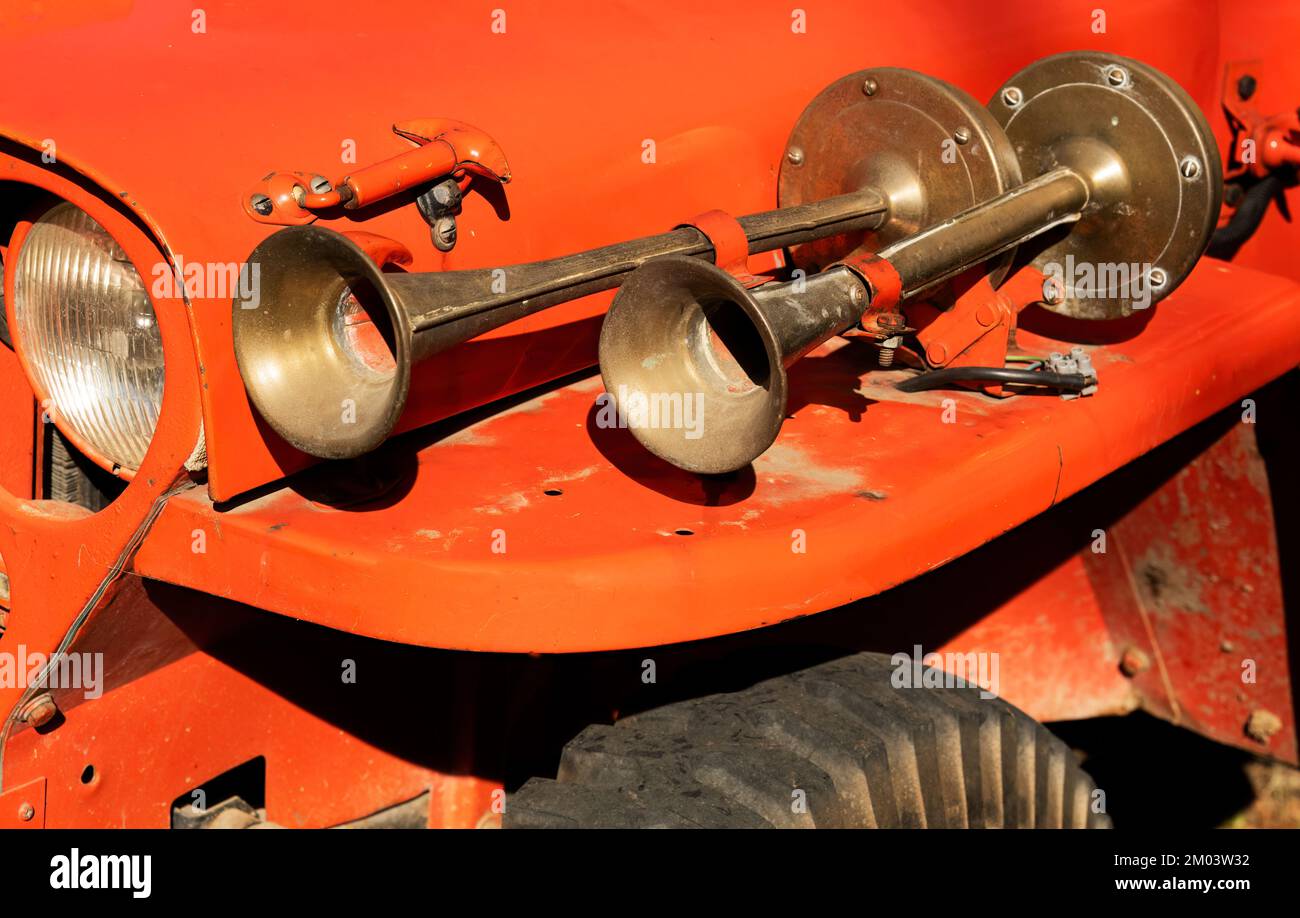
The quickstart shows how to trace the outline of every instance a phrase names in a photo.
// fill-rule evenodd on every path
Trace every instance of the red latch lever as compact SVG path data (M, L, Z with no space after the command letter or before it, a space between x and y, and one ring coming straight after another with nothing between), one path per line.
M248 215L259 222L278 225L301 225L315 221L318 211L340 206L350 209L365 206L407 189L418 187L440 177L474 174L502 183L510 182L510 171L503 152L491 135L470 125L449 119L418 119L394 124L393 129L398 135L417 144L415 148L354 172L335 184L321 176L298 172L274 172L265 177L244 196L243 207Z

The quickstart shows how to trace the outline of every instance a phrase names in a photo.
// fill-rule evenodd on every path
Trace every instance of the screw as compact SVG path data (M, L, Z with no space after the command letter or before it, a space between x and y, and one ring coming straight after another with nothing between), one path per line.
M1237 92L1240 99L1244 101L1250 99L1255 93L1257 86L1257 82L1253 75L1247 74L1240 77L1237 83Z
M1180 165L1180 172L1183 177L1187 179L1195 179L1200 173L1201 169L1201 165L1198 159L1192 156L1185 157Z
M963 145L969 142L971 135L970 131L965 127L959 127L954 133L954 138L957 143Z
M312 178L310 182L310 188L313 193L320 194L326 193L332 190L332 184L322 176L317 175Z
M1156 289L1164 287L1167 281L1167 276L1164 270L1157 267L1152 267L1148 273L1148 281L1151 287Z
M1117 66L1110 66L1106 72L1106 77L1109 84L1114 87L1122 87L1128 84L1129 80L1128 72L1124 68Z
M273 207L273 202L267 195L258 193L253 195L250 199L250 204L253 210L258 214L262 216L268 216L272 213Z
M875 95L878 90L879 86L875 79L867 78L862 85L862 91L869 97Z
M43 693L31 699L21 710L19 714L19 719L31 726L38 728L50 722L58 712L58 707L49 693Z
M438 218L431 228L431 237L434 245L440 251L446 252L454 248L457 238L457 227L455 219L449 216Z
M901 313L882 313L876 317L876 323L880 328L892 331L905 328L906 326L905 320Z
M854 284L850 292L850 298L853 305L858 306L865 302L866 298L866 290L859 284Z
M1013 108L1019 106L1023 100L1023 94L1017 87L1007 87L1002 91L1001 96L1003 103L1008 107Z
M1146 653L1138 648L1130 646L1124 650L1120 662L1121 672L1126 676L1131 678L1149 669L1151 664L1150 659Z
M1063 292L1061 288L1061 280L1057 277L1049 277L1044 280L1043 287L1043 302L1049 305L1054 305L1060 302L1063 298Z
M787 153L787 160L793 165L797 166L802 164L804 160L804 153L799 147L791 147Z
M35 809L29 802L25 802L20 805L18 812L19 818L25 822L29 821L35 816Z

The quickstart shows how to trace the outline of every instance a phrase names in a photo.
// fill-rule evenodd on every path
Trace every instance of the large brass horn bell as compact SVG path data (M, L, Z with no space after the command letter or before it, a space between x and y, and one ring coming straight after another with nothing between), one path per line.
M243 282L241 290L259 289L255 300L235 301L233 329L235 349L247 389L261 413L290 444L323 458L346 458L374 449L389 435L405 403L410 384L413 340L409 313L399 292L359 246L342 234L315 227L298 227L271 235L254 250L247 264L257 266L260 287Z
M785 418L788 389L785 368L823 340L852 326L860 318L867 299L866 285L848 269L825 272L798 283L769 283L750 290L728 272L699 260L671 257L650 261L625 280L603 325L598 349L604 381L628 427L648 450L684 469L701 473L727 472L744 465L771 446Z

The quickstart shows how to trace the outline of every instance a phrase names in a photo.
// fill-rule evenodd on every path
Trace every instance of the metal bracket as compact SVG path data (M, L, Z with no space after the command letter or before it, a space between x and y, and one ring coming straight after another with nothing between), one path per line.
M927 362L933 367L989 366L1000 367L1006 363L1019 312L1051 295L1051 286L1044 275L1033 267L1026 267L1012 275L998 290L994 290L988 278L982 277L959 295L953 307L932 317L916 335ZM970 386L980 389L991 396L1004 397L1010 395L1000 384L970 382ZM909 314L935 309L927 304L916 303L908 306Z
M460 212L463 198L463 189L457 180L450 177L434 184L417 198L416 203L419 211L430 227L431 240L438 250L444 252L452 251L456 243L458 230L456 219Z
M1265 178L1274 172L1300 165L1300 113L1292 111L1266 116L1252 102L1258 88L1257 77L1262 62L1256 60L1230 62L1225 68L1221 100L1232 134L1225 167L1225 190L1224 203L1218 222L1219 227L1226 226L1242 202L1245 189L1255 180ZM1284 197L1278 195L1277 202L1285 218L1289 220ZM1248 158L1245 143L1251 143Z

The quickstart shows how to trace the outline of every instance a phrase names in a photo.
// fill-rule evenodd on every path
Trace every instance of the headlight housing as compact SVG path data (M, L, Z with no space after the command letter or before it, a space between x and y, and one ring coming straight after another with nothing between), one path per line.
M13 341L42 405L61 431L91 458L113 472L137 470L147 450L161 409L164 377L163 347L156 317L144 282L118 242L91 216L69 202L59 202L43 212L10 250L13 298L11 308Z

